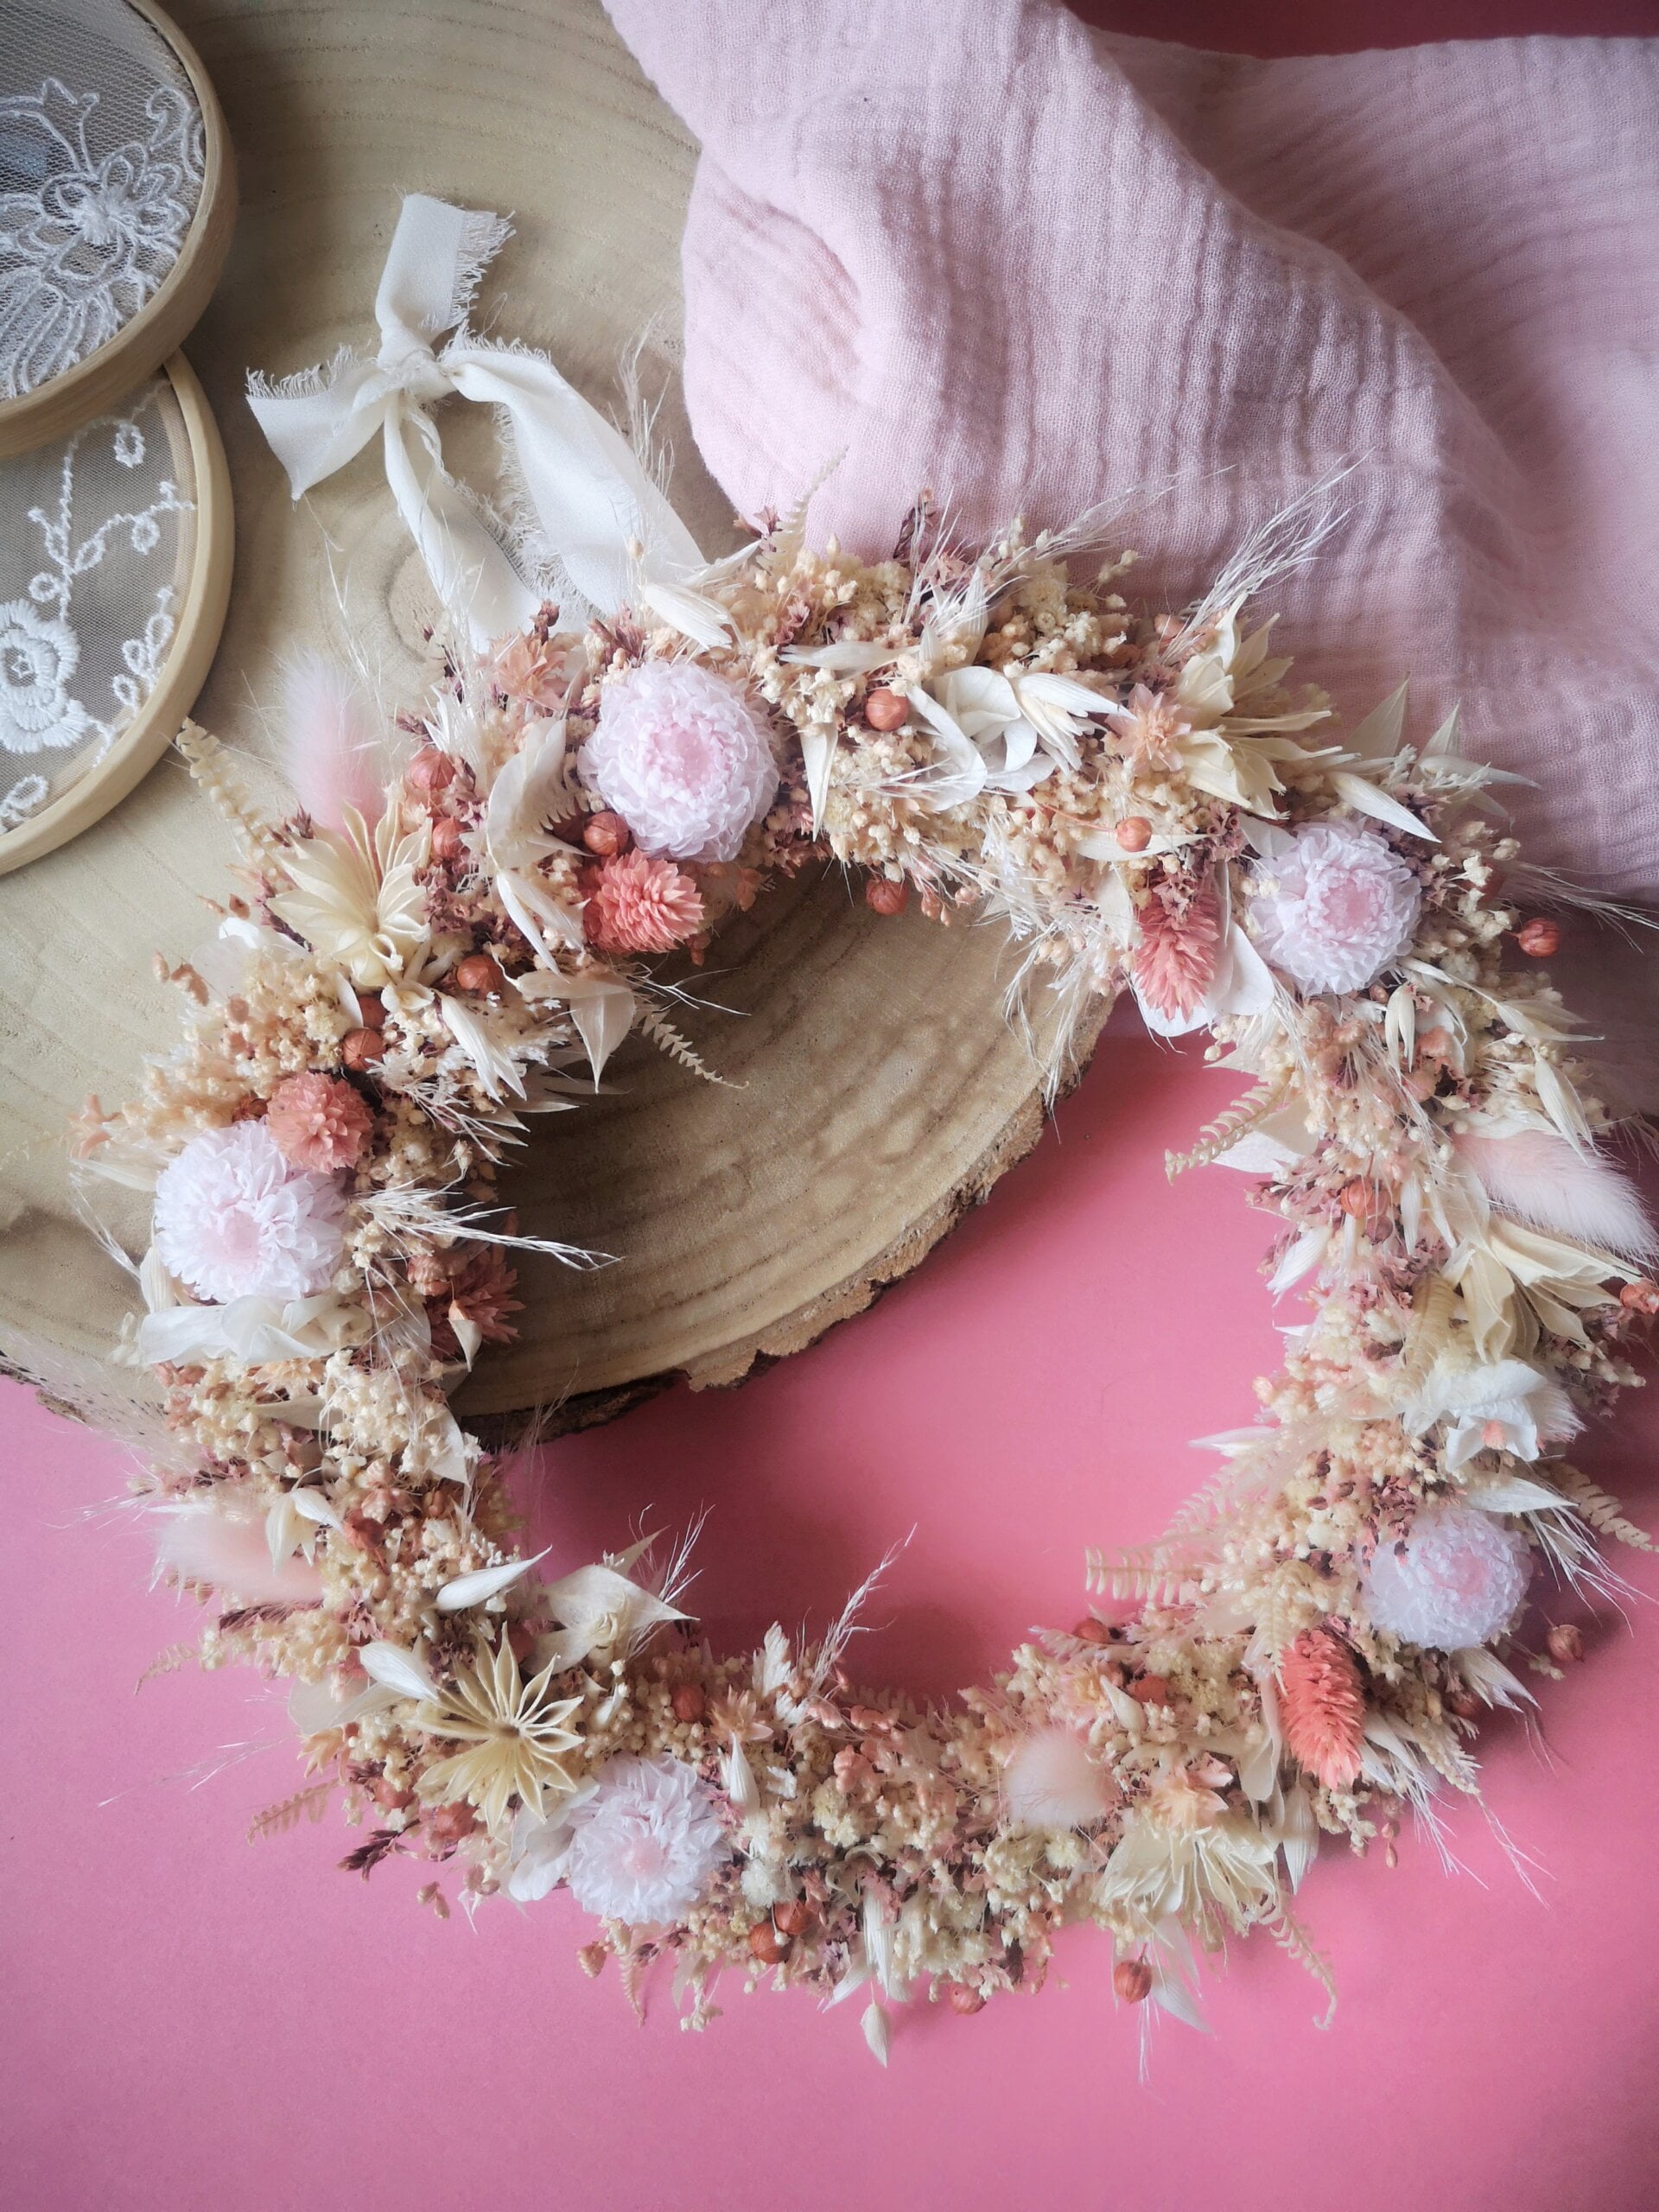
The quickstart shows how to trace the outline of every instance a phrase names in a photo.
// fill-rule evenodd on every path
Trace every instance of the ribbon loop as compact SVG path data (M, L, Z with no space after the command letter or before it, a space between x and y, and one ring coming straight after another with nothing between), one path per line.
M446 470L429 408L453 394L498 409L507 423L536 550L562 564L572 584L600 613L614 613L646 582L678 583L705 565L696 543L619 432L540 353L482 343L465 326L474 292L484 269L511 232L503 219L413 194L404 198L374 303L380 342L373 358L344 349L331 364L273 384L259 374L249 378L248 400L297 498L346 464L379 432L390 489L442 600L478 646L530 626L541 597L473 499Z

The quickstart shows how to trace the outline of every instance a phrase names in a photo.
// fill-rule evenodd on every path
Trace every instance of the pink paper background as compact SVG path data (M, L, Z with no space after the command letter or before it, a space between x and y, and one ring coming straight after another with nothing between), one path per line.
M1315 1987L1265 1940L1244 1946L1209 1987L1210 2037L1157 2020L1147 2087L1135 2081L1140 2016L1113 2005L1101 1942L1074 1936L1039 2003L1003 2000L967 2022L918 2005L899 2018L889 2072L874 2068L849 2009L823 2019L806 1999L738 1996L703 2037L678 2034L663 1989L638 2029L611 1974L589 1985L572 1958L581 1922L558 1904L440 1924L413 1901L423 1872L394 1861L365 1886L332 1870L348 1840L335 1821L249 1848L246 1821L299 1780L281 1698L248 1675L175 1673L129 1693L160 1648L193 1632L194 1610L145 1588L149 1548L126 1516L99 1510L124 1481L118 1450L0 1389L10 1605L0 1725L5 1981L0 2194L13 2207L267 2212L301 2202L370 2212L478 2204L579 2212L803 2212L1055 2205L1260 2212L1334 2200L1351 2212L1630 2212L1656 2200L1654 1834L1659 1803L1650 1718L1659 1682L1659 1567L1620 1558L1645 1599L1594 1634L1592 1663L1545 1691L1545 1732L1488 1732L1488 1802L1538 1869L1530 1895L1474 1808L1452 1808L1457 1879L1408 1836L1397 1870L1327 1855L1302 1895L1307 1922L1338 1969L1343 2002L1329 2034L1314 2030ZM696 1602L717 1640L752 1639L774 1616L822 1624L888 1541L916 1528L859 1657L867 1674L945 1692L996 1665L1029 1624L1077 1617L1084 1546L1147 1538L1206 1470L1185 1440L1248 1418L1249 1379L1276 1357L1269 1303L1252 1272L1270 1229L1225 1170L1165 1186L1161 1152L1214 1112L1225 1087L1196 1061L1116 1029L1042 1148L914 1279L814 1351L729 1396L674 1396L545 1455L533 1521L562 1568L615 1542L645 1515L674 1526L710 1504ZM1456 32L1654 29L1649 7L1442 3L1347 10L1344 44ZM1322 7L1095 9L1115 26L1270 52L1331 41ZM1652 1521L1659 1407L1638 1398L1588 1455L1600 1478ZM177 1775L221 1745L271 1745L194 1790Z
M127 1518L98 1512L124 1479L119 1452L7 1391L10 1624L4 1704L8 2202L17 2207L269 2212L301 2202L375 2212L471 2203L585 2212L842 2212L843 2208L1098 2206L1263 2212L1336 2199L1350 2212L1620 2212L1654 2202L1654 1832L1659 1802L1650 1718L1659 1681L1659 1624L1646 1601L1596 1633L1592 1662L1544 1690L1547 1748L1516 1725L1489 1732L1489 1803L1539 1869L1531 1896L1472 1807L1451 1810L1460 1878L1408 1836L1396 1871L1330 1853L1302 1892L1306 1920L1341 1978L1337 2022L1319 2034L1313 1984L1262 1939L1210 1983L1211 2037L1157 2018L1149 2087L1136 2086L1138 2016L1113 2006L1103 1942L1076 1932L1039 2001L1001 2000L969 2021L918 2004L899 2016L887 2074L866 2055L852 2007L822 2018L808 1999L739 1995L701 2038L678 2033L663 1987L637 2028L613 1974L588 1983L572 1956L582 1923L560 1902L438 1924L413 1898L425 1872L393 1861L367 1885L333 1871L350 1839L335 1820L249 1847L247 1819L299 1782L281 1698L249 1675L178 1673L130 1688L158 1649L191 1631L195 1609L145 1588L148 1547ZM823 1622L893 1537L917 1529L858 1657L865 1671L942 1692L986 1674L1030 1624L1077 1616L1084 1545L1149 1537L1209 1465L1185 1441L1248 1417L1249 1378L1275 1357L1268 1300L1253 1270L1271 1229L1228 1170L1165 1184L1161 1156L1227 1095L1217 1074L1129 1031L1113 1034L1040 1152L879 1309L733 1395L676 1395L549 1452L535 1496L535 1529L562 1570L620 1541L641 1516L677 1526L710 1504L696 1599L717 1640L753 1640L773 1616ZM1591 1464L1651 1518L1659 1406L1637 1397ZM275 1747L193 1790L175 1775L223 1745L270 1739ZM1659 1570L1639 1558L1631 1577L1651 1596Z

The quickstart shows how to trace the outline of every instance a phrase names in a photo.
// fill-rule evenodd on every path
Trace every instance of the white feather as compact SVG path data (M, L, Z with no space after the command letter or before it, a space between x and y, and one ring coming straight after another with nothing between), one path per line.
M273 1567L263 1515L256 1517L226 1511L209 1503L197 1503L169 1510L158 1547L157 1567L189 1582L207 1585L220 1595L245 1605L267 1603L315 1604L322 1595L320 1571L302 1558L291 1557Z
M1561 1135L1529 1128L1505 1135L1460 1135L1452 1141L1460 1160L1475 1176L1497 1212L1536 1229L1567 1237L1584 1245L1623 1255L1646 1255L1656 1250L1654 1230L1633 1183L1597 1154L1574 1146Z

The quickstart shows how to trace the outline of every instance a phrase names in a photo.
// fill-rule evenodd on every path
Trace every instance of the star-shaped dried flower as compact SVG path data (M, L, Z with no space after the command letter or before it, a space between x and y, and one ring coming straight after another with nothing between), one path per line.
M547 1694L557 1665L551 1662L526 1684L505 1637L496 1647L480 1637L474 1663L459 1670L452 1685L416 1710L415 1723L430 1736L468 1746L428 1768L420 1781L421 1794L432 1802L462 1797L474 1806L492 1831L503 1828L514 1796L539 1819L545 1816L547 1796L564 1794L575 1785L562 1755L580 1745L582 1738L564 1724L580 1708L581 1700L553 1700Z

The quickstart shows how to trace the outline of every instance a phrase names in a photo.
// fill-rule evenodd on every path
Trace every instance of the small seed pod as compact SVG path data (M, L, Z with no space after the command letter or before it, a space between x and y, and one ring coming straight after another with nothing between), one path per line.
M796 1897L784 1900L773 1908L772 1919L777 1929L785 1936L792 1939L804 1934L811 1917L810 1910L803 1899Z
M431 849L434 858L442 862L450 862L461 857L465 849L465 836L462 824L454 817L445 816L438 818L434 823L431 840Z
M377 1032L384 1029L386 1017L383 1001L378 992L366 991L357 994L362 1026Z
M1115 823L1114 834L1120 849L1128 853L1142 853L1149 844L1153 833L1152 823L1146 817L1130 815Z
M904 912L909 902L910 890L908 883L902 879L896 880L882 876L872 876L866 880L864 894L867 905L878 915L893 917Z
M1374 1185L1362 1179L1356 1179L1344 1186L1340 1196L1340 1203L1344 1211L1356 1219L1364 1220L1377 1210L1378 1195Z
M707 1700L702 1687L694 1682L683 1682L675 1686L671 1694L671 1705L676 1719L683 1724L692 1724L701 1720L704 1716Z
M1153 1985L1152 1972L1143 1959L1135 1958L1119 1961L1113 1968L1113 1985L1117 1996L1124 2002L1133 2005L1141 2003L1150 1995Z
M1171 1687L1165 1678L1153 1674L1143 1674L1129 1683L1129 1694L1142 1704L1166 1707L1171 1701Z
M909 716L911 710L909 702L903 694L887 687L878 687L868 693L864 702L865 718L870 727L880 732L890 732L900 727Z
M979 1992L964 1984L954 1983L949 1986L949 2002L953 2012L963 2017L972 2016L983 2008L987 2000Z
M747 1941L749 1948L753 1956L763 1964L776 1965L788 1955L789 1939L781 1934L770 1918L759 1923L749 1931Z
M365 1027L350 1031L343 1040L340 1048L341 1061L347 1069L355 1071L363 1071L384 1058L386 1048L384 1037L372 1028Z
M1543 959L1554 957L1559 950L1563 939L1560 924L1552 918L1537 917L1528 920L1516 933L1517 944L1521 950L1529 957Z
M456 772L454 761L441 749L429 745L416 753L407 771L407 780L414 790L430 795L444 790L453 780Z
M461 959L454 971L455 982L462 991L480 995L499 995L505 988L505 980L502 970L495 960L486 954L476 953Z
M1558 1624L1549 1629L1547 1637L1547 1645L1550 1658L1559 1665L1575 1664L1583 1660L1585 1649L1582 1630L1574 1624Z
M1073 1627L1072 1633L1077 1639L1086 1643L1099 1645L1115 1641L1111 1631L1106 1624L1091 1615L1077 1622Z
M626 850L631 842L631 833L622 817L614 811L603 810L592 815L582 827L582 842L587 849L600 858L614 857Z
M1454 1688L1446 1689L1443 1696L1443 1703L1457 1718L1465 1720L1472 1720L1478 1717L1483 1709L1480 1700L1466 1688Z

